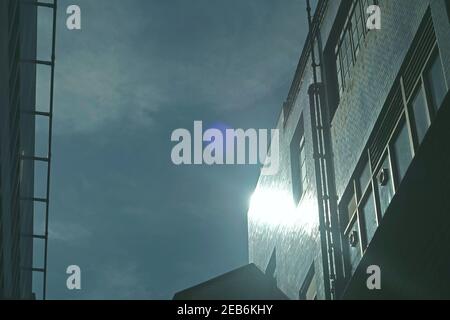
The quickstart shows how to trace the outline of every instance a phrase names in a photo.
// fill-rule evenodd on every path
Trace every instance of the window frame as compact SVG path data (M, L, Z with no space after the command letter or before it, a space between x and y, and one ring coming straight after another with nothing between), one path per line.
M345 224L344 235L346 237L350 236L350 233L356 223L358 224L359 230L359 242L361 253L364 254L367 248L369 243L366 232L366 223L364 213L364 206L372 195L374 204L377 229L381 222L381 216L379 212L379 205L377 202L375 183L376 175L372 167L370 159L370 155L368 152L361 160L356 171L357 174L354 175L351 180L352 187L346 193L346 200L342 202L344 205L340 208L345 211L346 215L343 220ZM369 180L366 185L361 188L359 185L359 180L367 164L369 168ZM348 211L348 206L354 197L355 199L355 211L350 215ZM342 218L342 212L341 214L341 220Z
M309 289L312 287L313 283L316 287L314 298L314 299L311 300L317 300L318 291L317 280L315 269L315 262L313 261L311 265L299 291L299 300L308 300L308 293Z
M429 105L430 111L430 119L434 118L438 112L442 105L434 105L433 96L432 90L431 90L429 82L427 78L427 73L431 70L433 63L436 59L439 65L442 72L444 83L445 89L449 90L449 86L446 79L445 74L445 70L441 54L437 42L436 42L433 47L430 54L427 58L426 62L423 69L421 71L421 77L425 93L426 93L427 104Z
M412 109L412 103L418 90L422 88L425 98L426 108L430 123L427 131L429 130L439 110L439 106L434 107L432 100L432 94L426 79L426 73L430 68L435 58L439 60L444 77L445 85L448 91L448 86L446 82L442 60L439 47L437 42L435 42L427 57L423 66L420 71L419 76L414 84L414 88L408 96L406 94L403 75L399 78L405 112L409 125L410 137L413 142L413 158L420 147L420 143L418 137L417 129L415 124L414 113Z
M393 194L392 197L396 194L395 176L392 158L393 156L391 148L388 144L384 150L378 162L374 167L375 168L374 173L374 186L376 186L375 191L375 200L377 204L378 209L377 214L379 221L379 226L381 223L385 212L382 212L381 198L380 193L380 188L378 179L378 175L380 171L384 166L385 159L386 161L387 159L389 164L388 168L389 174L389 179L388 184L390 184L392 189ZM386 208L386 211L389 206L389 204Z
M416 116L414 110L413 104L420 90L422 90L425 106L426 111L426 115L428 119L429 124L428 125L427 132L431 125L433 116L432 106L430 105L425 85L423 78L423 75L421 75L416 83L411 95L407 101L408 115L410 119L411 124L415 124L412 127L413 140L414 144L414 148L417 149L420 145L423 140L420 141L416 120ZM426 136L426 131L424 136Z
M300 194L301 194L300 199L301 201L301 199L307 188L306 189L307 183L307 179L306 160L307 162L305 143L306 145L304 133L301 137L300 141L299 150L299 174L301 182L300 189Z
M446 5L447 14L449 22L450 24L450 0L444 0Z
M292 193L294 202L297 207L300 204L305 195L306 191L308 187L307 166L306 143L305 130L303 114L300 117L300 118L291 141L290 146L290 156L292 188ZM304 161L302 161L302 155L304 155Z
M360 53L365 40L370 31L367 27L366 24L367 13L365 9L369 6L378 4L377 0L350 0L352 1L342 29L337 38L336 44L334 47L334 53L333 57L336 68L338 83L338 90L339 98L341 98L347 87L347 83L351 77L352 70L357 62L357 58ZM358 39L354 39L355 34L357 35ZM361 28L361 30L358 28L358 23ZM357 23L354 25L354 21Z

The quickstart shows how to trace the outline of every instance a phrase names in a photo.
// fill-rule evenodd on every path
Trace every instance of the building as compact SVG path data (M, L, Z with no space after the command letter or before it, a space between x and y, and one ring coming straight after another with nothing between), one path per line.
M44 117L51 124L51 105L50 112L38 112L36 105L36 77L38 64L48 66L53 70L53 61L37 61L37 30L38 6L52 10L53 4L48 2L40 4L36 1L0 0L0 7L0 299L31 299L35 297L33 293L33 272L43 273L45 281L46 259L43 267L38 267L32 263L36 255L33 251L37 241L43 241L46 255L47 231L36 236L33 223L35 202L44 203L48 215L48 192L44 199L35 197L35 162L40 161L46 163L50 171L50 148L44 158L37 158L35 154L35 123L38 116Z
M253 264L249 264L203 283L177 293L174 296L173 300L263 300L287 300L287 296L277 288L273 278L264 273Z
M361 299L450 298L450 201L448 196L450 176L450 145L447 140L450 135L450 94L450 0L360 0L338 1L319 0L314 15L310 15L310 31L301 56L288 97L282 108L277 127L280 131L280 169L277 175L260 177L248 211L249 253L250 262L272 274L281 290L291 299ZM381 29L369 30L366 23L370 16L367 12L368 7L375 4L380 7ZM367 285L370 275L379 275L381 290Z

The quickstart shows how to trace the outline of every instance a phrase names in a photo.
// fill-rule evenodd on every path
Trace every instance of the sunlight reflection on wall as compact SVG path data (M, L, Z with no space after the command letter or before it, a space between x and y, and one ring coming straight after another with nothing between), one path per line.
M292 197L292 193L287 191L273 188L258 188L253 194L250 200L249 219L254 223L260 224L270 228L283 228L287 232L296 230L300 227L307 234L312 235L318 226L317 207L314 199L306 197L301 201L301 204L297 210Z

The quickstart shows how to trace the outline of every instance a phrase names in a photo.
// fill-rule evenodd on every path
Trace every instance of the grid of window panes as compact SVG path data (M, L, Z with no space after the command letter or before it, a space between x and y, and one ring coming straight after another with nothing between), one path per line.
M345 211L344 221L347 221L347 226L344 232L345 236L349 238L348 254L349 262L352 267L351 273L353 273L364 251L367 247L375 233L378 225L378 219L376 211L375 196L375 191L372 179L373 175L372 169L370 165L370 162L366 156L359 169L359 174L352 182L347 194L346 201L342 210Z
M347 238L347 255L348 267L353 273L358 264L361 257L371 240L395 193L399 188L416 153L420 150L420 146L448 91L437 46L432 52L417 81L415 90L403 102L401 106L402 111L390 138L379 161L375 164L370 161L370 150L366 150L354 177L351 182L340 206L341 216L345 226L344 234Z
M340 95L342 94L351 75L351 70L355 64L363 42L368 30L366 26L366 11L369 5L373 4L373 0L352 0L352 2L348 17L341 34L335 50L337 75Z

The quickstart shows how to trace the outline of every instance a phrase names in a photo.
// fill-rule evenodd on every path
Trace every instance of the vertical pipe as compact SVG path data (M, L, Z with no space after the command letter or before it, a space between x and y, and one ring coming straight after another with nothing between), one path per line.
M339 261L342 260L341 239L337 206L337 199L335 183L330 126L330 117L328 107L328 96L325 82L326 73L324 69L324 59L320 35L318 31L318 21L314 21L322 14L323 7L319 7L316 16L312 17L311 10L310 0L307 0L307 4L310 46L314 84L309 89L312 118L315 132L313 133L315 154L317 191L319 199L318 200L320 214L322 244L324 259L324 275L326 279L327 298L336 298L339 284L339 280L343 274L343 269ZM319 64L316 59L315 43L317 40ZM318 74L317 67L320 67L320 75L321 83L319 83Z
M315 44L316 36L311 10L310 0L306 0L307 8L309 32L310 48L312 64L313 78L313 85L309 87L310 102L311 116L313 123L313 143L316 181L317 187L319 212L320 232L321 237L322 259L324 277L325 299L331 299L330 276L330 266L329 248L327 230L327 222L324 210L323 193L323 173L321 161L321 153L323 153L319 134L320 118L321 116L317 107L319 102L318 99L318 87L317 66L315 52Z

